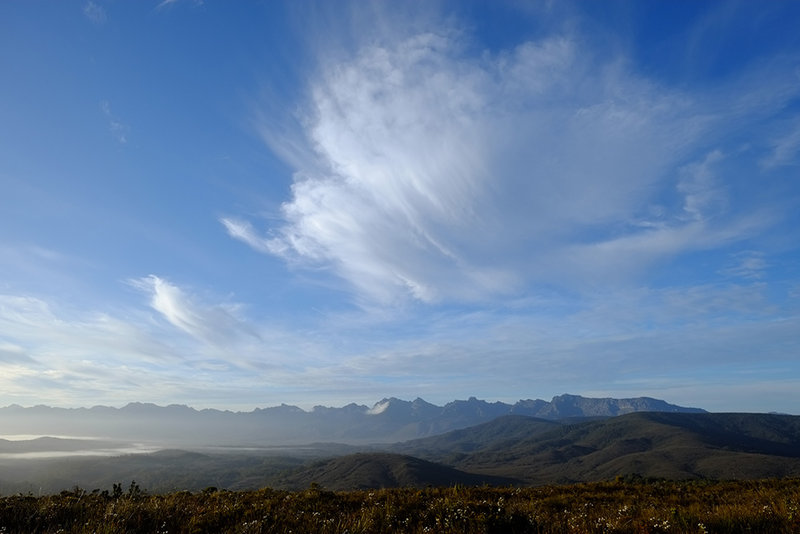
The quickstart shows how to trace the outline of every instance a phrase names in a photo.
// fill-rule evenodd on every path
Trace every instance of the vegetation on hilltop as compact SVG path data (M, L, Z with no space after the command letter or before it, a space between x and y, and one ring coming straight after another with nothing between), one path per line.
M276 483L269 485L287 489L301 489L313 484L329 490L380 489L380 488L446 486L516 485L520 482L510 477L499 477L487 475L478 475L457 470L447 466L426 461L414 457L387 453L361 453L318 461L277 478Z
M341 492L327 492L314 485L307 490L296 492L268 489L244 492L216 491L213 487L198 493L183 492L149 495L132 482L127 492L115 484L113 493L75 489L51 496L14 495L0 498L0 530L3 534L56 533L172 533L285 533L296 532L335 533L372 533L391 532L420 533L649 533L672 532L695 533L787 533L800 531L800 479L776 479L756 481L720 482L674 482L646 480L624 480L566 486L546 486L534 488L454 487L413 488Z

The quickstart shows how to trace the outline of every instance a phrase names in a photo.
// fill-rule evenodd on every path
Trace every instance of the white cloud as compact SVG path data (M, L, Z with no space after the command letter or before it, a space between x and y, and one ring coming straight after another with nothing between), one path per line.
M170 7L182 1L183 0L163 0L156 6L156 10L166 9L164 8ZM195 6L200 6L204 4L203 0L189 0L187 1Z
M548 256L539 262L539 267L548 279L555 280L573 288L598 287L642 281L642 277L653 265L682 253L717 249L728 246L758 234L775 222L772 214L756 212L722 224L712 224L708 222L693 220L646 225L615 238L554 248Z
M468 56L459 37L442 29L391 42L370 42L352 56L330 60L313 79L299 119L305 138L280 137L293 129L260 125L265 140L297 167L291 197L282 207L285 223L263 235L251 223L235 217L222 220L230 235L257 250L307 265L328 267L345 280L365 302L395 303L409 297L426 302L479 300L522 292L530 283L565 283L568 272L583 278L586 269L574 262L614 264L613 269L595 271L595 277L640 271L655 259L699 249L720 247L749 235L758 227L756 214L728 210L729 181L718 175L726 157L722 149L710 149L712 126L724 131L725 121L741 121L770 107L753 95L733 94L737 112L730 115L718 95L694 95L660 86L632 73L623 60L590 53L581 42L566 35L549 38L492 55ZM664 191L677 182L681 205L666 202ZM744 81L737 90L752 90Z
M795 165L798 163L797 159L797 155L800 150L800 119L795 119L792 124L789 130L773 140L770 155L762 161L762 165L768 169L781 166Z
M123 404L135 400L188 403L197 406L242 403L251 407L262 405L265 390L270 394L304 384L302 377L306 368L324 359L321 347L302 333L290 334L273 327L264 327L240 317L237 305L225 303L209 304L163 279L152 276L133 282L134 286L148 293L151 308L160 314L156 318L138 307L117 309L114 313L74 310L33 296L0 295L0 385L4 401L26 404L47 403L64 406L90 406L98 402Z
M93 23L97 25L103 25L107 20L107 15L105 9L101 6L92 1L88 1L83 8L83 12L86 17Z
M258 339L258 334L235 316L236 310L235 306L206 306L197 304L178 287L159 277L153 275L131 282L134 286L144 290L151 296L150 305L157 311L171 324L175 327L197 339L212 345L223 345L240 335L251 336Z
M242 241L260 252L278 253L281 251L272 249L270 240L260 237L249 222L236 219L228 218L222 218L219 219L226 229L229 235L233 238Z
M718 184L714 169L714 165L721 161L724 157L718 149L708 154L702 162L691 164L681 169L678 191L684 195L684 201L683 210L691 220L704 220L715 215L724 209L725 198L724 193Z
M15 344L4 342L0 338L0 366L5 366L21 364L27 364L34 363L34 360L27 355L24 348Z
M151 331L139 324L100 313L81 313L67 309L54 310L51 304L37 297L17 295L0 295L0 352L5 352L7 364L0 375L0 388L8 401L25 402L28 398L34 403L47 402L60 405L93 405L97 399L134 399L137 392L152 394L145 386L138 390L131 385L131 377L154 376L165 372L165 368L182 360L181 354ZM8 362L9 353L15 358Z
M110 103L106 100L100 101L100 109L108 122L109 130L117 141L122 144L126 144L128 140L127 138L129 127L123 123L112 113Z
M9 343L24 349L27 355L45 364L54 360L90 357L102 359L113 356L123 358L134 356L155 364L171 359L179 358L175 352L142 329L128 322L122 321L106 314L94 313L87 316L65 319L71 312L55 313L47 301L32 296L0 295L0 333Z
M754 280L761 279L768 266L764 253L757 251L743 251L733 255L731 265L722 270L722 273L731 276Z

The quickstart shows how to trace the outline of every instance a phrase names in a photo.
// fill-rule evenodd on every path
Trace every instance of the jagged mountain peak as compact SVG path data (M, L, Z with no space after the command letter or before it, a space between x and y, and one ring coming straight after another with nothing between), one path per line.
M283 403L278 406L271 407L265 408L257 408L251 413L259 413L263 414L268 413L294 414L307 413L303 409L299 407L294 405L290 405Z
M688 408L670 404L664 401L648 397L641 397L620 399L612 398L591 398L569 394L564 394L553 397L548 406L544 406L540 416L560 418L571 417L604 417L621 415L636 412L680 412L701 413L705 411L697 408Z
M404 411L405 412L409 411L412 406L412 402L399 399L395 397L391 397L387 398L384 398L366 412L370 415L378 415L390 412Z
M161 409L166 409L170 406L162 407L150 402L130 402L121 408L120 410L131 411L151 411Z

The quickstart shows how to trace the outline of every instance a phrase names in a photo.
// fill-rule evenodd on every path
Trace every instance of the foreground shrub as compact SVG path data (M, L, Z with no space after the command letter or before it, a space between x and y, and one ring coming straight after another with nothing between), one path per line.
M197 493L183 492L149 495L133 483L126 494L116 484L113 492L86 492L79 489L48 496L15 495L0 498L0 534L33 533L295 533L378 533L382 532L435 533L626 533L688 532L777 533L800 532L800 479L729 482L626 481L528 488L465 488L389 489L369 491L329 492L315 485L301 493L267 489L243 492L218 491L213 488Z

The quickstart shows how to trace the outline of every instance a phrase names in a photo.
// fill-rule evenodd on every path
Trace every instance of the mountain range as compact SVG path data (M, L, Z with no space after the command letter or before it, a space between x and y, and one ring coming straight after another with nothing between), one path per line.
M701 409L676 406L661 400L644 397L628 399L590 398L567 394L554 397L550 402L538 399L521 400L513 404L480 400L474 397L437 406L418 398L413 401L386 398L371 406L352 404L337 408L318 406L307 412L296 406L285 405L246 412L236 412L208 409L198 410L182 405L159 406L145 403L132 403L120 408L101 406L69 409L40 406L26 408L14 405L0 409L0 427L4 434L83 436L101 436L108 439L160 443L168 446L197 448L219 446L285 446L321 442L333 442L353 444L390 443L435 435L484 423L505 415L522 415L550 420L593 417L609 417L641 411L701 413Z

